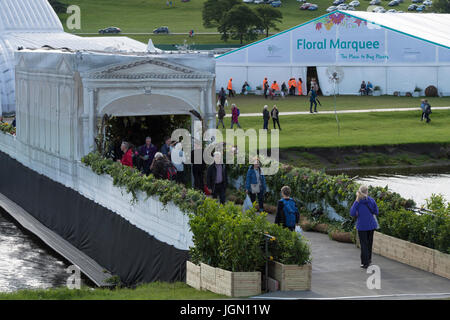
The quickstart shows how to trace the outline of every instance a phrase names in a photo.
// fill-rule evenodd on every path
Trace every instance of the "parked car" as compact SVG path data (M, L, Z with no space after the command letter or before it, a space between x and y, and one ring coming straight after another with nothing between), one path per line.
M387 13L397 13L397 10L393 9L389 9L388 11L387 9Z
M244 3L252 3L255 1L253 0L243 0Z
M396 0L392 0L394 1L390 1L388 4L388 6L392 6L390 7L394 6L398 6L399 4L400 3Z
M429 0L427 0L422 3L427 6L431 6L433 3L433 1Z
M169 30L167 26L163 26L161 27L160 27L154 30L153 31L154 34L168 34L169 32Z
M311 4L308 8L309 11L313 11L318 10L318 5L316 4Z
M121 29L116 27L110 27L103 29L99 30L99 33L102 34L116 34L121 32Z
M422 4L423 5L419 5L416 9L416 11L421 12L426 10L426 6Z
M337 7L335 6L331 6L327 8L326 11L329 12L329 13L337 10Z
M300 6L300 10L306 10L310 7L308 6L311 6L311 3L305 2L307 3L305 3Z
M416 10L418 6L416 4L412 4L408 6L407 10L410 11L415 11Z
M345 0L334 0L333 3L333 5L337 6L345 2Z
M379 5L381 2L381 0L373 0L368 4L373 5Z
M360 2L356 0L352 1L349 3L349 6L353 7L357 7L360 6Z
M304 3L308 0L297 0L297 2L301 2Z
M421 3L424 1L422 0L412 0L412 3Z
M274 7L281 7L282 3L283 2L276 0L278 1L275 1L271 2L271 6Z
M348 9L348 5L344 3L341 4L337 6L337 10L346 10Z
M255 0L254 3L257 4L264 4L264 0Z

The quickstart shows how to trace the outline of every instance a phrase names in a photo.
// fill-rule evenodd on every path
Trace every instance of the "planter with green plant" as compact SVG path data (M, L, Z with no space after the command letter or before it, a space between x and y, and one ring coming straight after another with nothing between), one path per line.
M380 86L376 86L374 87L373 96L381 96L381 90Z
M418 97L422 95L422 89L416 86L413 93L413 97Z

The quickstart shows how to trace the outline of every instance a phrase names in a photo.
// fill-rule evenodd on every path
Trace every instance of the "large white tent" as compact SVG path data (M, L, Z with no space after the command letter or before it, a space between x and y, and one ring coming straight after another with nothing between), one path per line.
M430 85L436 86L440 95L450 95L450 14L414 13L381 13L346 11L336 11L265 39L216 57L217 88L226 87L228 80L232 77L234 89L238 92L246 80L252 88L262 85L263 77L268 77L269 81L286 82L292 77L303 79L303 92L306 93L306 79L317 76L323 95L331 95L334 91L334 85L329 79L329 73L337 69L342 72L342 78L337 88L338 94L358 94L360 84L364 79L381 88L382 94L413 92L416 86L423 90Z
M83 38L65 32L59 19L47 0L0 0L0 115L2 112L10 112L15 110L15 83L14 52L21 48L37 49L46 46L54 48L67 48L73 50L93 50L113 52L143 52L147 51L147 46L142 43L126 37L101 37Z

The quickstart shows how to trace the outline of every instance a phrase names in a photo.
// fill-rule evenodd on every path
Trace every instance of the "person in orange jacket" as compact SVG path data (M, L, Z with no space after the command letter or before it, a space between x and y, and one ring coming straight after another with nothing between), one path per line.
M288 83L289 87L289 95L294 96L295 94L295 90L297 85L296 84L295 78L291 78Z
M275 80L271 86L271 96L273 100L273 96L274 97L276 92L279 91L280 91L279 86Z
M264 96L267 100L267 92L269 88L267 77L265 77L263 83Z
M232 78L229 79L231 80L229 80L227 88L229 92L229 97L234 97L233 89L232 84Z
M298 95L301 96L303 94L302 87L302 80L300 77L299 80L297 84L298 91ZM295 80L294 81L295 83Z

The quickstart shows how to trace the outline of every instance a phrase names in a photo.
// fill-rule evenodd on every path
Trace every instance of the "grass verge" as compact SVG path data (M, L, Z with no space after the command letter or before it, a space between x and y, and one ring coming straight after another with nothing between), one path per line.
M79 290L70 290L66 288L47 289L37 290L22 290L12 293L0 293L0 300L195 300L218 299L226 299L227 297L206 291L200 291L190 287L184 283L179 282L175 283L156 282L142 285L134 289L123 288L119 289L105 289L84 287Z

